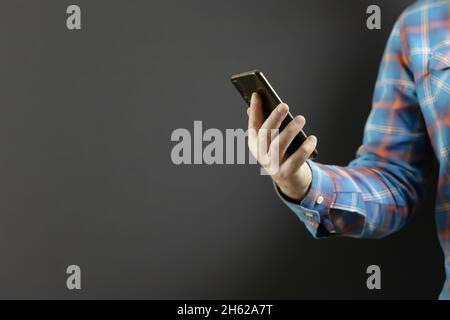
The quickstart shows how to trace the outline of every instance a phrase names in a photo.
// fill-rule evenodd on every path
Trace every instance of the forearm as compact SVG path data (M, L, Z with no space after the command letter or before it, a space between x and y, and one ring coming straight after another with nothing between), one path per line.
M365 127L363 142L357 153L356 159L345 167L325 165L307 161L312 170L312 180L311 187L305 198L300 201L283 200L299 217L316 238L334 234L357 237L381 237L396 231L404 225L421 196L425 177L430 166L432 154L425 124L415 88L415 80L409 64L409 47L406 41L402 41L401 35L405 33L401 16L391 34L382 60L373 98L372 109Z
M392 168L387 164L379 165L374 161L370 162L371 166L364 166L365 162L360 159L345 167L324 165L308 161L312 171L312 181L311 188L306 196L302 201L296 202L286 198L281 191L277 190L283 200L307 227L314 237L320 238L329 236L333 234L354 237L366 237L373 238L386 236L400 229L406 222L413 211L416 202L420 197L418 193L422 182L422 175L416 175L412 173L400 172L398 167L394 164ZM401 177L406 175L410 178L405 181L399 181L397 177Z

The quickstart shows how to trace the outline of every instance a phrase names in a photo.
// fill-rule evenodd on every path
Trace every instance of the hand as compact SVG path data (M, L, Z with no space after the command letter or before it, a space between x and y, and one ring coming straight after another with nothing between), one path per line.
M277 106L265 121L262 106L261 98L257 93L253 93L250 106L247 111L249 118L249 131L248 146L253 155L271 176L282 192L287 196L295 200L302 200L309 190L312 179L312 173L310 168L306 161L314 150L318 141L315 136L309 136L296 152L291 155L286 154L287 149L297 134L301 131L305 124L305 118L302 116L295 117L278 135L274 136L270 134L272 129L279 129L280 125L287 115L289 110L288 105L283 103Z

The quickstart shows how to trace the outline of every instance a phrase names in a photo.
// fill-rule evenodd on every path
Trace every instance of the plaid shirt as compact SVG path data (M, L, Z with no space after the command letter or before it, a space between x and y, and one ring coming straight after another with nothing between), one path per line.
M280 194L283 200L305 224L314 237L319 238L335 235L376 238L391 234L404 226L423 194L424 182L429 175L433 154L439 160L439 179L435 212L439 239L445 255L446 280L440 299L450 299L450 90L450 1L429 0L417 2L406 10L397 21L391 34L382 60L373 98L373 106L365 127L363 142L357 152L356 158L346 167L326 165L308 161L313 173L311 189L303 201L296 203L290 202Z

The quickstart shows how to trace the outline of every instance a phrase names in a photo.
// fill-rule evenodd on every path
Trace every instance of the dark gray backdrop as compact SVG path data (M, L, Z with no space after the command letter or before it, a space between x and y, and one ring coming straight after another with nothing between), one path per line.
M170 160L170 133L177 128L192 128L193 120L202 120L205 128L245 128L246 120L243 103L228 81L230 74L255 68L263 69L295 114L302 113L308 118L307 130L318 136L321 162L345 165L352 158L361 140L364 122L369 112L373 86L384 45L395 19L411 1L310 0L306 1L213 1L207 0L171 1L60 1L4 0L0 8L0 298L436 298L443 282L443 262L435 232L432 187L422 208L407 227L398 234L382 240L339 239L320 241L314 240L295 216L278 199L268 178L260 176L257 166L174 166ZM74 32L65 29L66 7L74 2L82 8L82 30ZM72 263L82 267L82 291L76 292L66 290L66 267ZM365 28L366 7L377 3L382 9L382 31L370 31ZM382 291L366 290L366 266L377 263L382 269Z

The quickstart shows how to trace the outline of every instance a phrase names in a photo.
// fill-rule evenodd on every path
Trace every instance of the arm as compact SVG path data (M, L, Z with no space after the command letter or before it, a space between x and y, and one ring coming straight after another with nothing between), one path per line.
M333 234L337 234L356 237L382 237L397 231L404 225L422 194L425 174L430 162L432 152L415 90L414 81L408 62L408 48L402 36L401 18L396 24L388 42L382 61L374 95L373 107L366 124L362 146L358 150L356 158L346 167L323 165L307 160L312 173L312 181L310 189L302 201L294 201L288 198L277 188L283 200L299 217L315 237L323 237Z

